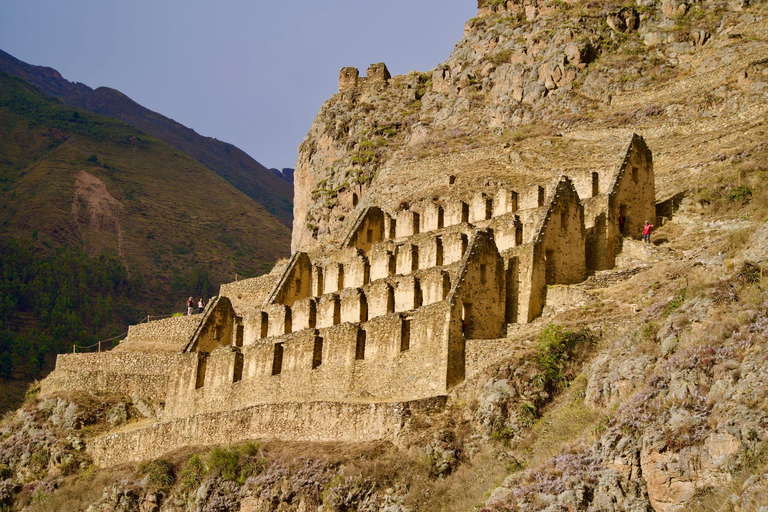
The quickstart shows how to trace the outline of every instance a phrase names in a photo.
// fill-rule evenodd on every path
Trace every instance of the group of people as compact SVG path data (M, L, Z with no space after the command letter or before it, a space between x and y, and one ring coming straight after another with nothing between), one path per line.
M193 314L194 306L194 301L193 297L189 297L187 304L187 315ZM198 313L202 313L205 307L205 303L201 297L197 303Z

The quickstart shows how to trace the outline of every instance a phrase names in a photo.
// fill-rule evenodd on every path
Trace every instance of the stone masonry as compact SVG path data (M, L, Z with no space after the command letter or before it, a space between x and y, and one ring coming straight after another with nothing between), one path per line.
M44 395L64 389L115 390L164 402L162 421L137 430L100 436L90 448L98 464L113 464L155 456L187 444L233 442L255 437L314 440L348 440L351 425L359 425L359 439L396 437L403 405L443 398L489 355L509 324L530 322L542 314L550 285L579 283L592 271L613 267L624 236L636 236L644 220L655 221L655 197L652 156L643 139L633 134L617 166L610 173L570 172L547 185L515 190L500 187L493 194L477 192L468 197L435 198L389 211L375 205L358 205L342 244L311 253L297 252L268 276L227 284L192 325L154 322L135 329L119 348L109 353L59 355L56 369L43 383ZM176 347L175 352L154 353L147 347L154 327L158 347ZM355 72L342 70L345 87L358 79ZM369 70L369 76L387 77L386 67Z

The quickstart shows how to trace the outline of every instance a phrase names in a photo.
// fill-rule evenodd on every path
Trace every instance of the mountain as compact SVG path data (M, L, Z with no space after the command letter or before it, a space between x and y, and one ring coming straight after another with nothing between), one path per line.
M24 63L0 49L0 71L16 76L32 84L44 93L57 98L69 105L100 114L117 118L165 142L189 155L230 182L238 189L262 205L283 223L290 226L293 212L292 207L293 188L290 183L278 177L237 147L210 137L203 136L175 121L142 106L116 90L104 87L93 90L84 84L68 82L55 69Z
M650 244L623 236L615 269L596 272L581 283L547 286L543 315L529 324L508 324L504 338L466 343L467 379L443 397L445 407L406 405L393 441L314 443L264 439L238 445L196 446L208 433L174 421L175 432L188 437L190 446L140 464L95 468L86 448L99 432L140 429L159 413L133 397L77 393L40 399L32 387L23 407L0 422L1 505L14 510L293 511L622 511L655 512L764 511L768 498L768 208L768 3L760 0L642 0L626 3L604 0L479 0L477 16L468 21L462 38L445 61L431 70L390 77L383 66L373 65L363 82L354 70L344 69L339 91L323 105L302 147L296 171L297 209L292 243L297 250L339 249L338 239L369 205L382 205L390 213L424 200L479 198L502 183L535 184L538 176L595 167L600 173L616 170L622 142L634 132L643 136L653 154L657 221ZM49 138L10 134L15 142L43 154L58 134L51 129ZM71 170L87 169L107 182L111 170L88 158ZM79 125L71 110L56 121L71 132ZM249 423L233 411L230 424L247 429ZM282 416L267 415L265 419L279 425ZM352 420L350 429L368 428ZM352 344L343 352L352 360Z
M31 377L44 363L46 351L28 357L29 351L44 346L51 350L71 349L72 342L84 345L122 332L128 323L135 323L139 314L161 314L181 310L188 295L215 295L218 284L243 276L256 276L269 270L277 259L288 255L290 231L264 208L214 172L177 149L121 121L61 104L21 79L0 72L0 247L3 257L0 266L0 371L3 377L3 354L15 354L18 369L31 357L26 375Z

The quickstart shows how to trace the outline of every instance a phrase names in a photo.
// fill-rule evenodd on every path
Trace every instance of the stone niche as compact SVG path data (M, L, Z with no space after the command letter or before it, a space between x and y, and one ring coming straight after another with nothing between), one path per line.
M380 209L376 207L368 207L361 213L350 232L345 241L345 246L359 248L365 255L371 250L372 246L388 237L385 230L387 226L387 215Z

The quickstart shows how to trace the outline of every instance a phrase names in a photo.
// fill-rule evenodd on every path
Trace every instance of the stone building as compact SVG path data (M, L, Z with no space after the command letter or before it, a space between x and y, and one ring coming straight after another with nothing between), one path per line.
M612 267L623 236L634 234L645 219L654 222L655 198L652 157L642 137L633 135L620 162L610 173L571 172L544 186L534 185L518 191L499 186L493 193L475 192L468 197L439 197L391 210L375 205L359 205L341 244L317 253L297 252L267 275L224 285L202 315L136 325L117 349L103 354L66 354L58 357L56 370L42 383L43 394L75 388L117 391L165 405L154 425L98 437L89 448L101 465L151 457L187 444L192 435L197 443L231 442L256 437L315 440L350 440L394 437L411 409L440 407L445 395L466 377L466 348L504 337L509 324L530 322L540 316L547 301L547 285L579 283L592 271ZM619 216L624 217L624 232L620 231ZM386 76L386 67L373 76Z

